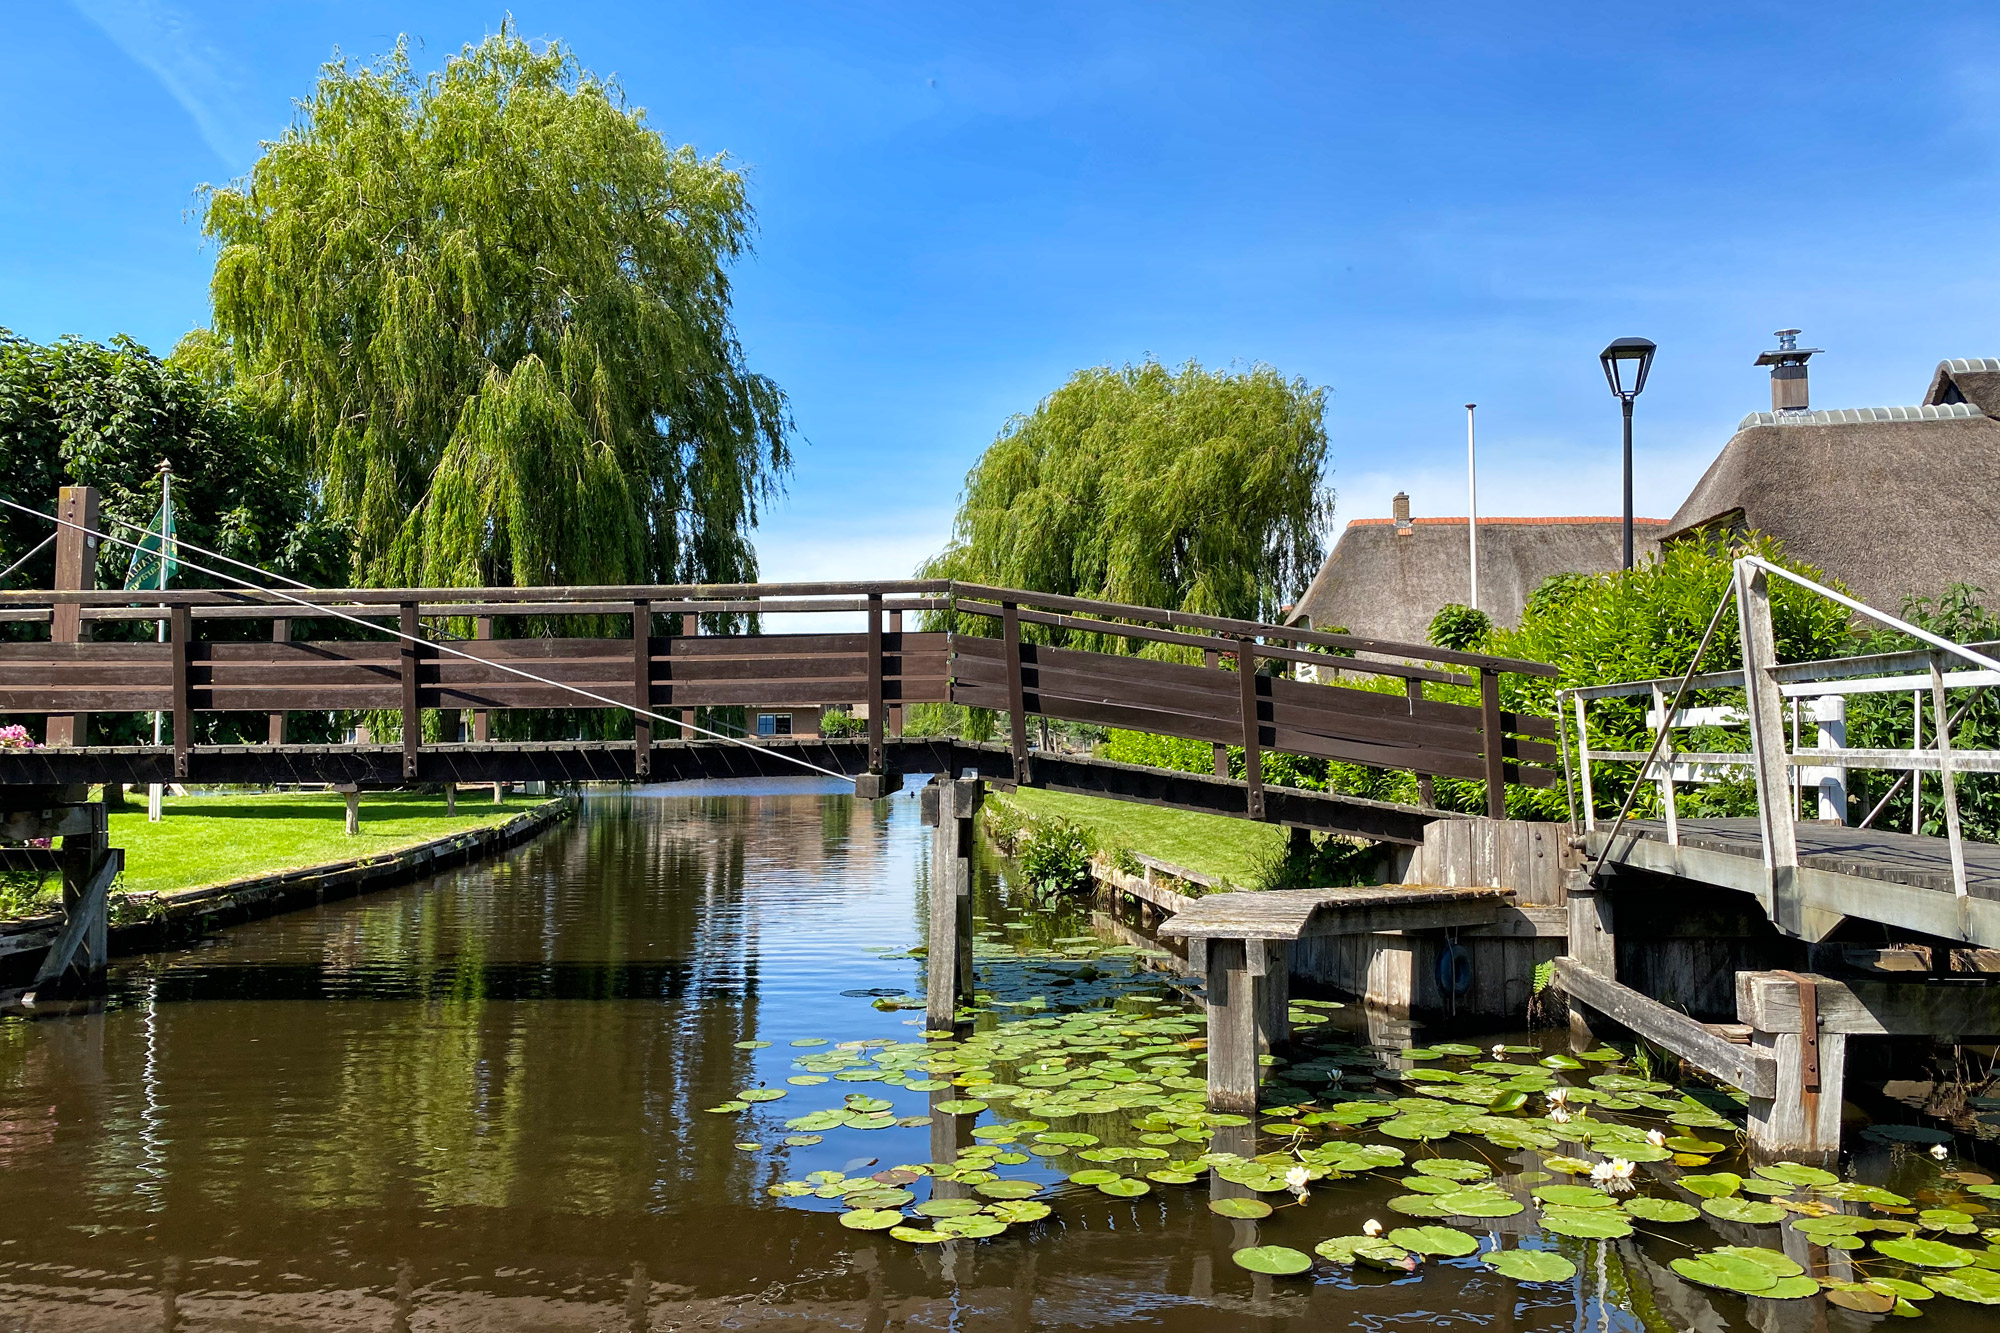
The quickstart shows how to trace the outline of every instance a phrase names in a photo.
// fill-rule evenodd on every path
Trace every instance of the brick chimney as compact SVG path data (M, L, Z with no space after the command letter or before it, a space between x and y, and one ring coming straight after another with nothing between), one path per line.
M1410 500L1407 493L1398 491L1392 501L1392 516L1397 535L1404 536L1411 534Z
M1798 329L1781 329L1776 332L1779 344L1778 348L1761 354L1754 364L1771 367L1772 389L1772 409L1774 413L1803 412L1809 410L1807 361L1821 349L1797 347Z

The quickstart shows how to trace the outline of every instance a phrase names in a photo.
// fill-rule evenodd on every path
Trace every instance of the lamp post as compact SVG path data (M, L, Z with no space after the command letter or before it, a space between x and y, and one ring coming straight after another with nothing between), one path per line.
M1600 361L1612 392L1621 400L1623 420L1623 552L1624 568L1630 570L1634 564L1632 430L1634 400L1643 389L1656 351L1656 344L1644 338L1627 337L1614 340L1600 353Z

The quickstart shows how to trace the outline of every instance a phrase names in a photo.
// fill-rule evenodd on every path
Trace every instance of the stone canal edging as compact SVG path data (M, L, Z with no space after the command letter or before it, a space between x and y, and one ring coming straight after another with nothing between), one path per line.
M402 885L420 877L484 860L521 844L574 814L578 798L566 795L491 826L460 832L385 854L287 870L178 891L128 895L116 898L108 942L112 956L125 956L183 944L214 929ZM30 976L63 924L59 913L0 923L0 980L18 980Z

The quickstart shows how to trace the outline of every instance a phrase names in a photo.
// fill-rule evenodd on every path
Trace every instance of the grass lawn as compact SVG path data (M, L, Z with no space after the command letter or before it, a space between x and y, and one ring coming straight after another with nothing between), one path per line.
M1220 816L1183 812L1138 803L1021 788L1006 797L1035 817L1059 816L1092 831L1104 852L1123 848L1169 862L1208 876L1226 879L1240 887L1253 887L1259 882L1259 870L1264 860L1283 853L1289 836L1286 828Z
M141 793L138 805L110 814L110 843L127 851L120 887L125 892L169 891L213 884L247 876L383 854L444 836L499 822L544 803L544 797L511 796L498 806L485 791L460 794L456 816L446 817L442 794L362 793L358 835L345 834L345 798L337 793L238 794L166 797L162 822L148 823Z

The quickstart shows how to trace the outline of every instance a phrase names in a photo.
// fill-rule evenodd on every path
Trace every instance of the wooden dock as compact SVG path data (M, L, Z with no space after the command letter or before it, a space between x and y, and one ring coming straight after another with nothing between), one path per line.
M1481 886L1392 885L1210 894L1162 924L1159 933L1205 943L1209 1106L1238 1113L1255 1110L1261 1055L1287 1043L1291 944L1306 938L1493 926L1515 911L1512 889Z

